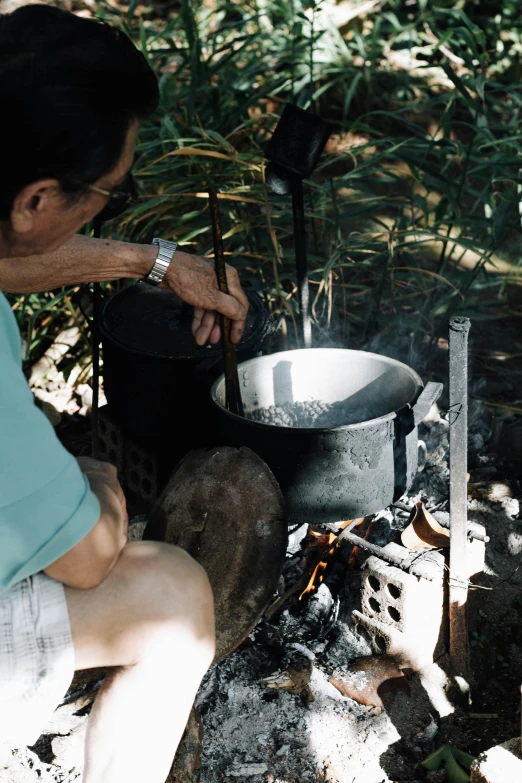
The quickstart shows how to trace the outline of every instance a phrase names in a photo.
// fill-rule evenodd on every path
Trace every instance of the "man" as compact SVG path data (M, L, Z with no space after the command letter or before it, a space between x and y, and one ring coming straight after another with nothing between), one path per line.
M35 407L21 370L20 337L6 299L0 292L0 736L14 745L34 742L69 685L74 669L111 667L90 715L86 741L84 783L162 783L166 778L199 684L214 655L213 600L205 573L183 550L152 542L127 543L127 518L123 494L112 465L86 458L77 461L60 445L44 415ZM235 271L228 269L230 296L219 293L212 267L207 261L164 244L146 246L96 240L76 235L77 230L109 204L122 198L120 191L132 163L139 121L154 111L158 98L157 83L144 58L124 35L113 28L44 5L28 6L0 17L0 164L0 291L17 293L47 290L69 283L151 275L195 307L193 332L198 344L219 340L216 310L233 319L233 339L240 340L248 304Z

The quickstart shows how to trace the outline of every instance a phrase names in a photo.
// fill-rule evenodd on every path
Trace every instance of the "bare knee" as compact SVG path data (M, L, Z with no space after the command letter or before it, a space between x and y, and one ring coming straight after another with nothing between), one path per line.
M128 543L113 570L99 587L86 591L66 590L73 636L77 650L87 650L88 666L106 666L131 664L151 655L177 656L200 662L203 667L210 665L214 654L214 617L212 592L205 570L185 551L168 544L147 541Z
M209 581L205 571L188 553L177 547L167 544L155 542L135 542L128 545L123 552L119 566L121 578L129 587L148 618L164 630L190 630L198 638L206 638L214 635L213 597Z

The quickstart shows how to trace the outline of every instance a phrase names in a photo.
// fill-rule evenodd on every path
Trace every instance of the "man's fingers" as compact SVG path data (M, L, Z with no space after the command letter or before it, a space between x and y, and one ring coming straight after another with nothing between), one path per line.
M234 344L236 344L240 341L244 331L245 323L244 321L235 321L232 323L231 334L231 339Z
M220 292L216 293L216 309L232 321L231 338L233 343L238 343L243 335L249 305L247 297L239 286L237 296L227 295Z
M201 308L194 308L193 320L192 325L192 335L195 337L200 326L205 313L205 309Z
M230 294L225 294L218 291L215 295L215 309L233 321L245 321L248 310L248 300L244 297L244 302Z
M204 314L196 330L195 331L193 325L193 332L197 344L201 346L206 344L209 340L216 324L216 311L204 311ZM218 340L219 338L219 330L218 332Z
M233 267L226 265L226 274L229 294L239 301L245 311L245 318L249 308L249 304L247 296L241 286L239 276L237 270Z
M216 319L216 322L210 334L209 338L209 342L214 345L218 343L220 339L221 335L221 331L220 324L218 319Z

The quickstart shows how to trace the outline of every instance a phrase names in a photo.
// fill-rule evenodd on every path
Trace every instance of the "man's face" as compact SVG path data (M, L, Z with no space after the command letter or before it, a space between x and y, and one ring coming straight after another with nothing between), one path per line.
M70 203L62 192L58 180L46 179L30 184L17 195L9 221L2 226L2 234L10 257L25 256L50 252L61 246L102 210L108 201L107 196L89 190L78 202ZM102 189L110 190L119 186L132 166L139 123L134 122L129 129L121 158L114 169L94 184Z

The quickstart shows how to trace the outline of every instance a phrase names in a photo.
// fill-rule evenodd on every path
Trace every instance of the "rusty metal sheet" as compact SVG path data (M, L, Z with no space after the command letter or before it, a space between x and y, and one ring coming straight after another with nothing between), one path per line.
M216 619L216 661L231 653L250 632L261 617L275 590L284 564L288 533L281 490L268 466L249 448L218 447L211 450L198 450L189 453L172 474L152 514L145 537L178 545L187 551L205 568L214 592Z

